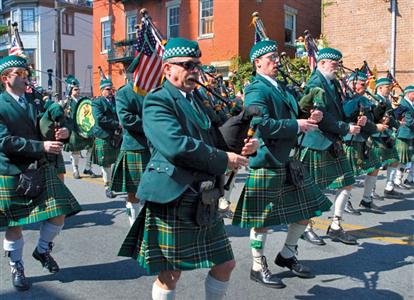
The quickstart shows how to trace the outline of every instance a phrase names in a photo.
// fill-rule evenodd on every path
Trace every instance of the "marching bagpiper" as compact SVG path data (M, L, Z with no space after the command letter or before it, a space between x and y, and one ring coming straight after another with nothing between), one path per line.
M69 130L63 127L51 132L53 140L44 140L40 133L38 121L38 112L32 96L25 93L28 75L27 61L21 57L10 55L0 60L0 74L5 90L0 97L0 187L0 228L6 229L6 233L3 246L10 260L13 286L18 290L26 290L30 288L30 284L24 273L23 256L23 248L24 242L22 232L23 225L41 222L38 244L31 255L53 274L59 271L59 266L51 255L54 240L61 230L64 224L65 217L78 213L81 209L76 200L57 175L56 168L48 163L46 154L60 154L64 144L55 140L63 140L69 138Z
M150 158L150 154L142 125L142 117L143 101L144 97L135 92L132 82L131 82L118 90L115 97L116 101L116 109L120 125L123 127L123 139L117 161L116 161L113 174L112 182L110 187L111 191L120 192L127 192L128 196L126 206L131 227L138 215L140 206L139 201L135 195L142 175Z
M95 138L95 150L92 157L92 162L100 166L101 166L105 188L105 195L109 198L114 198L115 194L110 189L112 172L112 168L117 159L118 154L122 139L122 126L120 125L116 111L116 104L113 89L113 85L110 79L106 78L101 78L100 85L101 96L93 100L92 105L92 112L95 123L93 130Z

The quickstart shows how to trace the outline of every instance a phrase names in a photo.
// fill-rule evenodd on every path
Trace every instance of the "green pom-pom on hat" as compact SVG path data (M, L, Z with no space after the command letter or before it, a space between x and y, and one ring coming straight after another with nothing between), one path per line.
M28 68L26 59L22 57L14 55L9 55L0 60L0 74L1 74L6 70L10 68Z
M250 52L250 60L253 64L254 59L258 58L266 54L271 52L275 52L277 49L277 42L272 40L264 40L256 43L252 48Z
M182 38L170 38L165 46L163 57L163 61L164 60L175 57L192 57L197 58L201 57L201 51L197 42L195 41L189 40Z
M317 57L317 62L322 61L320 60L326 59L336 61L338 61L342 59L342 54L340 51L333 48L324 48L320 50Z
M375 88L377 88L384 85L390 85L392 84L392 80L390 78L384 77L385 78L380 78L376 80L376 83Z

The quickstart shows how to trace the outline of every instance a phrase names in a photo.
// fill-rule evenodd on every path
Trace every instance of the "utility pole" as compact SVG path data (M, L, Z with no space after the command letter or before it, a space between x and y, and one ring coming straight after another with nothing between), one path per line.
M56 26L55 35L55 41L54 45L55 55L55 69L56 67L55 73L56 79L55 83L56 87L56 92L58 99L62 99L62 85L59 79L63 78L62 77L62 62L61 39L61 8L59 8L59 4L58 0L55 0L54 2L56 14L55 19L55 28Z

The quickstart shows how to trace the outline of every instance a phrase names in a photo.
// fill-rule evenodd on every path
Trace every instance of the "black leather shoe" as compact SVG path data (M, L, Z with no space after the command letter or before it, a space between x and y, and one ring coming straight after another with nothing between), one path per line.
M309 268L303 265L297 260L296 256L287 259L285 258L279 253L274 261L276 265L283 268L285 267L289 268L292 272L294 274L301 278L312 278L314 277Z
M116 196L109 188L105 188L105 193L106 197L111 199L116 197Z
M51 273L55 273L59 272L60 268L56 262L50 254L51 251L53 247L53 243L49 243L49 250L44 253L39 253L36 247L32 255L36 260L40 261L40 262L44 268L49 269L47 270Z
M21 291L25 291L29 289L30 288L30 284L24 273L24 268L22 264L18 262L17 264L12 267L11 266L12 279L12 283L16 290Z
M402 199L404 198L404 194L401 193L394 190L390 191L386 190L384 190L384 195L386 198L395 199Z
M409 188L414 188L414 182L408 181L407 178L404 182L405 185L411 187Z
M371 195L371 196L373 200L384 201L384 197L382 196L381 196L375 192L374 191Z
M349 201L348 200L345 206L344 211L345 212L352 215L361 215L361 214L358 210L354 209L351 202Z
M314 232L313 229L308 229L302 234L301 238L308 242L312 243L312 244L321 246L326 245L325 241Z
M286 287L286 285L282 282L280 278L270 272L270 271L267 264L266 257L262 255L261 261L262 269L258 271L253 271L255 270L251 269L250 274L250 279L263 285L267 287L278 289L281 289Z
M91 169L85 169L83 172L84 175L89 175L90 178L97 178L98 176L98 175L94 173Z
M410 186L406 185L403 183L399 184L394 184L395 186L396 187L403 190L409 190L410 188Z
M385 214L385 213L381 208L377 206L372 202L367 202L363 200L362 199L359 205L362 208L366 211L379 214Z
M342 227L337 230L333 230L329 225L327 232L328 237L330 237L333 241L337 242L341 242L348 245L357 245L357 241L356 238L350 235L344 231Z

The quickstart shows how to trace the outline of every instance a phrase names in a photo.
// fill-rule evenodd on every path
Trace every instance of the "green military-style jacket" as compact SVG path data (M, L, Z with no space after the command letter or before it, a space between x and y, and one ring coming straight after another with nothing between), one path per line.
M318 123L319 130L317 130L306 133L302 145L311 149L318 150L325 150L348 133L350 126L345 120L345 114L342 107L341 98L339 93L340 87L339 83L335 80L331 81L333 83L328 83L328 82L319 70L316 69L312 74L307 83L305 91L305 97L314 88L322 88L325 92L321 100L321 103L318 103L318 109L323 112L323 117L322 121Z
M123 129L123 139L121 147L121 150L129 151L136 150L143 150L148 148L147 141L143 130L142 121L142 114L144 97L134 92L132 83L129 83L118 90L116 94L116 109L119 121Z
M27 102L27 110L23 109L19 104L9 93L5 91L0 96L0 175L17 175L26 170L29 165L35 161L45 157L43 142L40 133L38 119L40 115L33 98L29 93L25 95Z
M193 104L182 95L180 91L167 80L161 86L149 93L144 99L143 118L143 128L150 145L151 158L141 179L137 194L138 198L148 201L160 203L167 203L176 199L195 182L200 181L200 178L211 178L224 173L227 167L228 160L226 152L214 147L214 137L210 131L216 129L212 127L211 122L202 108L203 104L193 99Z
M110 101L105 98L101 96L97 98L92 101L92 113L95 121L95 125L93 130L95 137L102 139L110 139L114 134L115 130L119 128L119 123L116 108L115 100Z
M252 168L270 168L279 166L285 163L289 158L291 150L296 146L299 128L296 119L300 113L297 103L293 96L286 92L283 85L278 81L278 89L267 79L259 75L257 75L252 83L245 89L245 108L253 105L257 106L262 112L262 121L259 125L256 135L259 140L259 147L255 156L250 157L248 165Z
M365 126L361 127L361 131L360 134L356 135L347 134L343 139L346 141L365 142L372 134L377 133L377 129L372 111L374 104L371 103L368 98L363 96L357 95L353 97L345 99L343 106L344 112L346 117L346 121L352 123L356 123L358 117L361 112L367 117L367 122Z
M414 109L413 104L411 104L409 100L408 100L404 98L400 101L400 105L408 108L408 110L405 114L404 119L405 117L405 124L400 126L398 129L397 134L397 138L404 139L414 139Z
M379 138L380 137L392 137L394 133L393 128L398 130L399 124L399 123L395 117L395 116L392 109L392 105L390 100L378 94L375 95L375 100L377 101L377 105L384 104L386 105L386 111L389 112L389 118L390 116L389 125L388 123L389 128L382 132L378 132L374 134L373 133L373 137ZM382 120L378 120L379 123Z

